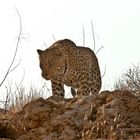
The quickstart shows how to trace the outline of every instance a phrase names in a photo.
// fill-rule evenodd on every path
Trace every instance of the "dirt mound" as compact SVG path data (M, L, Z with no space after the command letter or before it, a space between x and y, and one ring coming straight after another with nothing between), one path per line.
M25 105L22 111L13 115L8 112L7 114L1 115L0 120L0 140L16 139L17 140L79 140L110 139L117 140L124 139L131 140L136 139L140 139L140 100L138 97L127 91L115 91L111 92L105 91L95 96L91 95L87 96L84 96L72 99L64 99L60 97L51 97L47 99L40 98Z

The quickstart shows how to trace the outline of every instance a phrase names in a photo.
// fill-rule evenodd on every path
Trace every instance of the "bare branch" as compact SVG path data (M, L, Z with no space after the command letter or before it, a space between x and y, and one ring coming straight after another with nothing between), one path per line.
M83 25L83 46L85 46L85 30Z
M54 40L55 42L56 40L56 39L53 33L52 36Z
M105 76L106 72L106 64L105 67L103 75L100 77L103 78Z
M21 17L18 10L15 8L16 11L18 15L20 23L20 30L18 35L17 44L16 42L16 47L13 58L9 67L8 68L8 69L3 79L0 84L0 88L4 82L9 74L11 70L11 66L12 67L16 57L17 53L17 52L19 45L20 40L22 31L22 24Z
M102 46L96 51L95 55L96 54L102 49L104 49L104 47Z
M44 40L44 44L46 47L47 49L47 45L45 41Z
M20 64L21 59L9 72L10 73L16 69Z
M96 45L95 47L96 43L94 31L92 20L91 21L91 25L92 31L92 35L94 43L94 49L93 49L95 52Z

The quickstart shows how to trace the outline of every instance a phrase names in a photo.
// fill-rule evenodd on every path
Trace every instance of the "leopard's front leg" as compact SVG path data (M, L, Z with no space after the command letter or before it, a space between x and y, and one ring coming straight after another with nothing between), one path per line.
M58 95L56 96L62 96L63 98L65 93L64 88L64 84L61 83L56 81L51 81L52 89L52 95L54 96Z

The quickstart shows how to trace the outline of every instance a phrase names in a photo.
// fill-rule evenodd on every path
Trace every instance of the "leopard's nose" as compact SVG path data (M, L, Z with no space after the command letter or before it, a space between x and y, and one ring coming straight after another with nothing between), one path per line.
M43 77L47 76L47 74L42 72L42 77L45 78Z

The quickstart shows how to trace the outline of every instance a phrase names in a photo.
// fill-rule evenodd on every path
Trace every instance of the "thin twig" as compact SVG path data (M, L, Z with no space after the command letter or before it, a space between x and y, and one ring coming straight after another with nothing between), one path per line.
M54 40L55 42L56 40L56 39L53 33L52 36Z
M13 58L9 67L8 68L8 69L3 79L0 84L0 88L4 82L9 74L11 70L11 66L12 67L15 60L17 54L17 50L18 50L20 40L22 31L22 24L21 17L18 10L15 8L16 11L18 15L20 23L20 29L17 41L16 46L16 47Z
M100 77L103 78L105 76L106 72L106 64L105 67L103 75Z
M102 49L104 49L104 47L102 46L96 51L95 55L96 54Z
M83 25L83 46L85 46L85 30Z
M21 60L9 71L9 74L17 68L20 64Z
M46 47L47 49L47 45L45 41L44 40L44 44Z
M94 49L93 49L95 52L96 45L95 47L96 43L94 31L92 20L91 21L92 34L94 45Z

